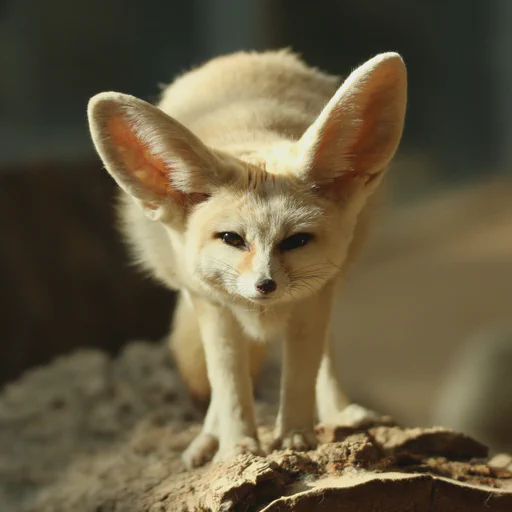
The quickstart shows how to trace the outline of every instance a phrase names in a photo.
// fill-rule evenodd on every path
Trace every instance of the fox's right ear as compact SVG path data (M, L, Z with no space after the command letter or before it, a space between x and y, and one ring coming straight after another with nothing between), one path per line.
M88 116L91 135L96 148L106 168L121 188L134 198L148 216L153 219L162 219L175 204L187 205L191 200L208 195L213 187L219 184L222 163L218 156L185 127L156 107L144 101L131 96L112 92L97 94L89 101Z

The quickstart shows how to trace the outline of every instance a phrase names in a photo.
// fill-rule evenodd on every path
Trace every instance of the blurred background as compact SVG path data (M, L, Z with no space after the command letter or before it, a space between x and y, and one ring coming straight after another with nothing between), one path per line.
M174 296L134 272L116 233L113 211L115 188L94 154L86 123L87 98L103 90L118 90L155 102L162 87L176 75L216 55L242 49L293 48L311 64L341 76L378 52L393 50L402 53L409 70L409 107L404 139L389 176L389 204L379 212L377 229L363 258L350 275L335 326L340 343L339 362L351 395L412 425L440 421L471 430L500 449L512 444L512 361L508 331L512 298L512 212L509 179L512 162L512 64L512 3L507 0L457 0L424 2L355 0L191 0L100 0L0 0L0 231L0 383L19 377L24 370L80 347L97 346L115 354L128 339L161 339L169 327ZM495 406L483 419L482 404ZM470 352L488 355L463 356ZM449 378L462 375L454 384Z

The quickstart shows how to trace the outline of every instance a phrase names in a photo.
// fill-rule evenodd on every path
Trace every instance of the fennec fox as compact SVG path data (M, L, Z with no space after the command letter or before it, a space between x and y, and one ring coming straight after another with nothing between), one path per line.
M275 447L303 450L315 446L316 411L321 422L337 422L348 403L339 387L332 360L329 327L333 294L362 242L367 222L368 200L377 187L398 146L402 133L406 104L406 70L401 57L394 53L379 54L354 71L340 88L338 79L306 66L298 57L286 51L259 53L239 53L215 59L175 80L165 91L157 107L131 96L108 91L91 98L88 113L93 142L107 169L124 192L121 210L125 233L139 262L168 287L181 292L170 341L181 371L194 393L208 396L210 382L212 394L202 431L183 454L187 466L199 465L213 458L221 461L243 452L260 453L254 414L251 374L256 375L262 357L261 344L279 338L284 344L280 407L275 430Z

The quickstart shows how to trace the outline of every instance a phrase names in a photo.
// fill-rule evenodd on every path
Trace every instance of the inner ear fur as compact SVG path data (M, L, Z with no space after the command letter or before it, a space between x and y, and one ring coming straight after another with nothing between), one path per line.
M152 105L135 97L118 93L108 92L96 95L89 102L88 114L91 133L94 144L106 168L122 189L152 213L172 201L183 204L192 196L208 194L212 187L218 184L220 163L216 154L204 145L201 140L180 123Z

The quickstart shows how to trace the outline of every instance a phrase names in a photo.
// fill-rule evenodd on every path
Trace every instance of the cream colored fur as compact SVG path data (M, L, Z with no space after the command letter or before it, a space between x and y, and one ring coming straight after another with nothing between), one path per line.
M223 460L241 452L260 452L254 415L251 374L256 375L262 359L262 343L280 339L284 349L281 398L275 433L275 447L306 449L315 445L314 427L317 410L320 421L334 422L365 414L364 410L348 403L340 389L331 356L330 316L333 296L347 266L361 245L367 222L368 200L378 185L401 139L406 103L406 72L402 59L395 53L380 54L353 72L340 88L338 79L306 66L300 59L286 51L259 53L241 53L217 58L177 79L166 89L157 108L131 96L112 92L99 94L90 100L89 119L94 143L109 172L125 192L121 214L126 235L139 262L169 288L182 291L171 338L181 371L196 395L208 394L208 382L213 392L202 431L183 456L189 466L205 463L216 453L215 460ZM271 280L275 289L263 292L263 280Z

